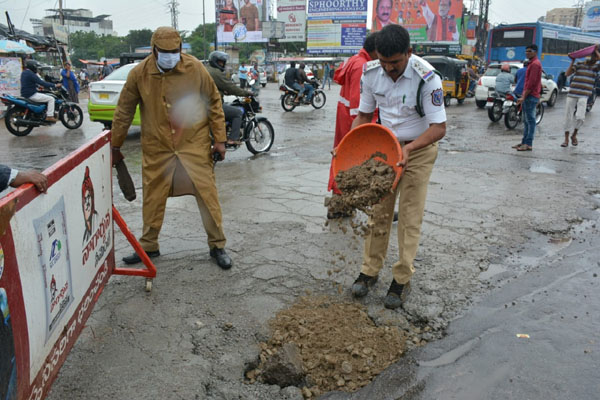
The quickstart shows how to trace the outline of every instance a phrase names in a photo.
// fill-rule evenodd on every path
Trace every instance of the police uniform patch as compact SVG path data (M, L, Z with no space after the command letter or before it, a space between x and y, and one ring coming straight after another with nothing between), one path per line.
M432 104L435 106L440 106L443 104L444 96L443 90L440 88L435 90L431 93L432 99Z

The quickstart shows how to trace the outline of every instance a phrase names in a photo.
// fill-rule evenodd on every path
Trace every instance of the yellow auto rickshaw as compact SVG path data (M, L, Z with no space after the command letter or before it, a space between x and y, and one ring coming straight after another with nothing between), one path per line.
M467 95L469 83L469 77L466 69L468 61L444 56L424 56L423 58L427 61L442 75L443 79L444 102L445 106L449 106L452 98L456 98L459 104L463 103Z

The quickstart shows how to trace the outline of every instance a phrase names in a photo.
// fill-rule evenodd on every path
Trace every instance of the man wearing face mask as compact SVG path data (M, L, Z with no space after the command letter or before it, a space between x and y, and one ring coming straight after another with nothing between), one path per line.
M141 142L142 150L143 199L143 232L139 243L151 258L160 256L158 238L164 216L167 196L195 195L210 248L210 254L221 268L228 269L233 265L224 248L226 241L222 225L222 217L215 180L213 154L223 159L225 155L226 130L224 116L219 91L202 63L191 55L181 54L182 41L179 33L171 27L159 27L151 38L152 54L131 70L120 96L112 125L113 166L124 158L119 149L124 142L138 103L140 107L142 126ZM135 254L122 259L129 264L137 263L142 260ZM214 145L211 140L211 132L214 139Z

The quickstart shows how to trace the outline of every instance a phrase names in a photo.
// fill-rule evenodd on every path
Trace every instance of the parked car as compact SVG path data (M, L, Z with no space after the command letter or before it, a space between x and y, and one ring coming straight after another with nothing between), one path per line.
M99 122L104 124L107 129L111 127L114 114L120 95L126 81L128 75L133 68L140 63L134 63L125 65L117 69L100 81L90 83L89 88L90 94L88 102L88 112L91 121ZM141 125L139 106L138 106L133 120L132 125Z
M501 64L490 64L484 74L480 78L476 87L475 94L476 105L480 108L484 108L486 104L490 87L491 88L495 88L495 84L496 76L499 75ZM541 101L546 103L548 107L553 107L556 102L559 92L558 87L552 76L546 74L543 70L542 75L542 92ZM515 76L517 70L523 67L523 63L510 63L511 73Z
M262 67L258 67L259 78L261 86L264 87L266 86L267 82L267 75L265 69Z

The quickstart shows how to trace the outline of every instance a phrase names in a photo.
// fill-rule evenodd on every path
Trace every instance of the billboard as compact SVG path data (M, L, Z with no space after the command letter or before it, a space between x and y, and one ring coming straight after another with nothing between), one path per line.
M278 0L277 5L277 20L285 22L285 38L278 40L281 42L293 42L298 41L302 42L305 41L306 19L306 0Z
M459 42L462 22L463 0L375 0L373 4L373 11L372 30L377 31L389 24L399 24L403 26L410 32L411 42Z
M308 0L307 25L307 52L312 54L335 53L357 53L362 47L366 34L366 24L368 9L368 0L360 0L347 1L339 0Z
M586 7L585 12L583 17L582 26L581 26L584 31L600 31L600 1L593 1Z
M262 21L268 21L268 0L216 0L216 15L218 23L217 30L217 38L219 43L246 42L265 42L269 39L263 38L262 27Z

